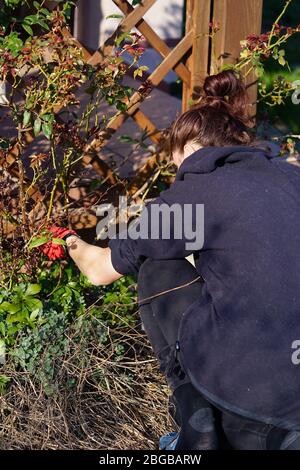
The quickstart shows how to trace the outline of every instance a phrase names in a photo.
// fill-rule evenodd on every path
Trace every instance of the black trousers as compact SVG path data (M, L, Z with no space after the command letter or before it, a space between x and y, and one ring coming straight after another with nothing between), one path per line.
M186 259L174 260L158 260L146 259L140 267L138 277L138 290L139 310L144 329L151 343L154 352L159 362L160 371L165 375L170 388L173 391L182 384L191 382L180 361L180 350L174 355L179 324L183 313L189 305L198 299L201 294L201 279L193 266ZM243 450L253 450L300 449L300 432L292 432L267 424L246 418L215 406L207 401L207 406L211 408L216 419L216 424L222 448L231 448ZM171 290L185 284L183 288ZM157 294L170 290L162 295Z

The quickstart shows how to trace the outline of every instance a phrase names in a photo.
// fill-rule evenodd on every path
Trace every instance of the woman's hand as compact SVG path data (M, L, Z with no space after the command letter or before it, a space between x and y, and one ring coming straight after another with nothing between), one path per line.
M38 247L50 260L63 259L66 257L66 250L83 274L95 285L107 285L123 276L115 270L112 264L111 257L111 252L110 248L101 248L84 242L75 231L53 225L49 230L52 234L51 240ZM65 246L54 241L55 239L66 239Z
M66 251L64 245L54 241L57 239L63 239L69 235L74 235L78 236L74 230L70 230L66 228L60 227L54 225L48 229L51 234L51 238L49 241L38 247L50 260L61 259L66 259Z
M111 251L110 247L104 248L89 244L75 236L70 236L67 240L67 247L69 255L74 261L82 273L89 279L92 284L100 286L101 285L108 285L123 276L115 270L112 264L111 255Z

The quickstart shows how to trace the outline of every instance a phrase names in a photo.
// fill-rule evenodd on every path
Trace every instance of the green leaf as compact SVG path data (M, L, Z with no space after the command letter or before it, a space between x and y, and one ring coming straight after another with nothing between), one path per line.
M55 237L50 240L55 244L62 245L66 245L66 244L65 240L64 240L60 238L55 238Z
M39 309L37 309L33 311L32 312L30 315L30 320L33 321L35 320L39 313Z
M121 101L118 101L116 104L116 108L121 111L123 111L127 110L127 104Z
M130 33L126 32L122 34L116 38L115 43L118 47L126 38L130 37Z
M146 66L141 66L135 70L133 76L134 74L134 78L136 78L138 76L142 77L143 76L143 72L148 70L148 67Z
M8 149L10 146L10 141L7 139L0 138L0 148L4 149Z
M44 237L36 238L38 237L33 238L29 245L29 249L32 249L42 245L48 242L49 240L49 238L45 236Z
M34 1L33 4L36 9L39 10L41 5L36 1Z
M20 4L22 0L5 0L5 3L8 7L13 8L14 8Z
M114 18L119 19L123 19L124 17L123 15L117 14L113 14L106 16L105 20L106 19L110 19Z
M278 63L282 66L285 66L286 62L286 61L283 55L280 55L278 59Z
M126 143L124 142L129 142L131 143L136 142L136 139L133 139L131 136L127 135L122 135L118 137L118 141L119 139L120 141Z
M25 321L24 320L25 314L21 311L17 311L19 312L15 314L11 314L7 316L6 321L9 324L17 323Z
M27 298L26 296L25 302L24 302L26 306L31 312L37 309L39 310L42 309L43 305L41 301L40 300L35 298L36 297L29 296Z
M6 331L5 327L5 323L4 322L0 322L0 332L2 336L5 336L5 331Z
M53 132L53 127L51 122L47 122L42 124L42 130L45 136L48 140L50 140Z
M33 30L30 25L23 23L22 22L22 26L25 31L30 35L28 36L33 36L34 34Z
M47 17L51 14L50 11L45 8L41 8L39 12L41 13L46 17Z
M240 58L242 58L242 59L247 57L252 53L247 49L243 49L240 53Z
M20 305L11 303L6 301L4 301L0 306L0 310L2 310L11 314L14 314L20 310Z
M19 37L19 33L15 32L11 32L8 36L5 37L4 46L5 47L10 50L14 58L15 57L19 54L19 53L23 46L23 42Z
M6 389L6 385L10 382L11 378L5 375L0 375L0 393L4 393Z
M110 96L107 96L106 99L107 103L110 105L114 104L115 100L114 97Z
M54 114L48 113L44 114L41 117L42 120L46 122L51 122L51 123L53 122L55 117Z
M257 77L261 77L264 73L264 67L260 66L257 66L255 69L255 74Z
M23 126L25 127L29 124L31 117L31 112L29 110L25 110L23 114Z
M24 18L23 23L24 25L24 23L28 25L33 25L38 23L38 15L29 15Z
M38 24L41 26L45 29L49 31L50 30L49 25L42 19L40 19L37 21L37 25Z
M25 295L34 295L40 292L41 288L42 287L38 284L29 284L26 290Z
M40 132L42 123L40 118L38 117L37 117L34 122L34 135L37 136Z

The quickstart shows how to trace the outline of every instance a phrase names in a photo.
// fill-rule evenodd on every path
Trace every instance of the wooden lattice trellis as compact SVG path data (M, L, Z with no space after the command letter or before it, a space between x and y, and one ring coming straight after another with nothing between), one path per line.
M250 33L258 33L260 29L262 8L262 0L186 0L186 31L184 36L174 49L170 49L167 45L143 18L145 14L158 0L144 0L134 8L127 0L112 0L120 9L124 16L117 29L93 55L81 44L73 38L77 45L82 48L84 58L89 64L98 65L107 55L111 54L116 37L136 27L144 36L152 48L156 50L162 57L162 61L147 79L156 87L163 80L170 70L174 70L183 83L182 110L188 109L190 99L197 97L204 79L208 73L213 72L213 66L211 58L211 45L209 35L209 23L219 21L221 28L214 47L216 56L221 58L221 62L235 59L238 55L239 41ZM157 143L160 138L160 131L147 115L141 111L140 106L146 94L135 92L129 100L127 110L114 116L109 122L105 131L101 132L84 150L82 161L83 166L91 164L96 172L110 182L115 183L114 175L109 166L99 158L99 152L107 143L111 137L122 125L128 118L132 118L142 130L146 130L150 138ZM131 185L133 192L147 176L155 163L156 156L150 158L140 170ZM20 150L16 144L11 153L9 159L9 170L16 175L19 171L17 162ZM40 200L40 195L37 188L32 186L28 194L33 200ZM26 133L25 138L28 145L34 140L32 134ZM72 38L70 31L66 28L63 33L67 38ZM253 87L252 102L256 92Z

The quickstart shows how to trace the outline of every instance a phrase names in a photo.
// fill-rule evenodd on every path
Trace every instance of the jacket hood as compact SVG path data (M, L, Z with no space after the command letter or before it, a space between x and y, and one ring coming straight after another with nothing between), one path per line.
M230 164L248 160L250 158L256 157L258 156L268 158L274 158L274 148L269 152L258 147L240 146L235 146L219 147L209 146L200 149L190 155L183 161L178 170L176 176L176 180L183 180L185 175L189 173L196 173L204 174L213 172L216 168L224 165L228 163Z

